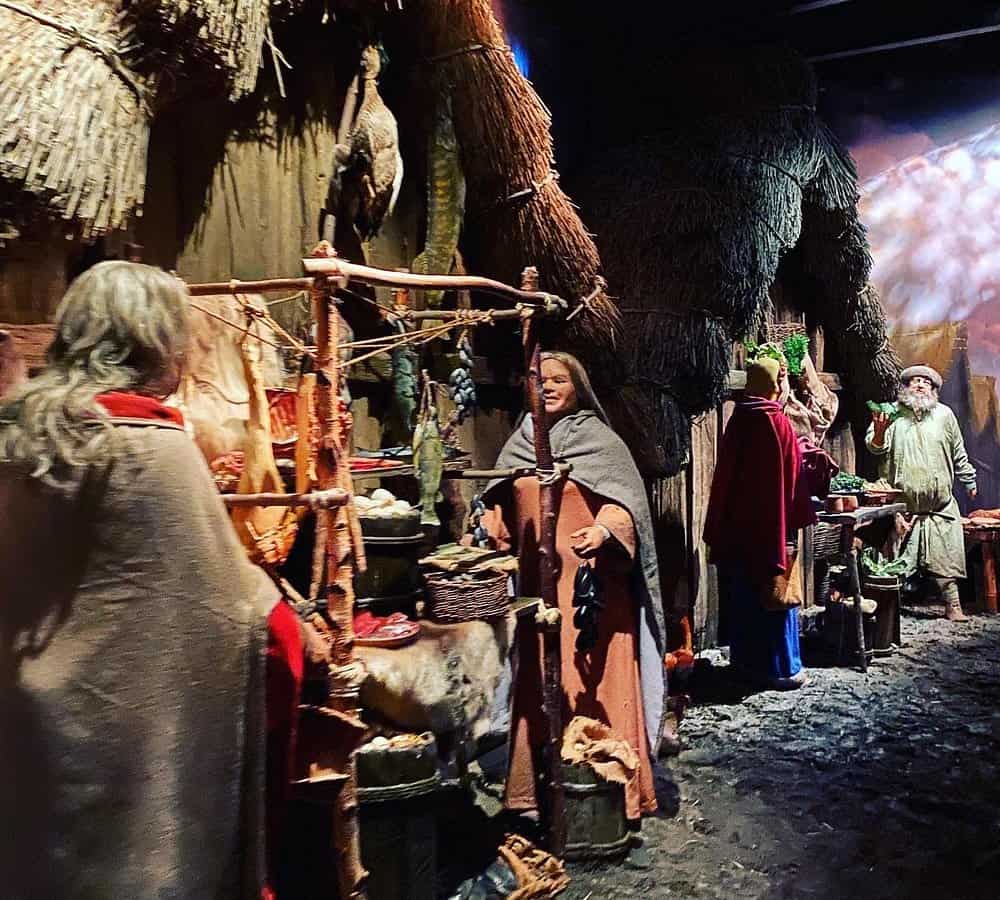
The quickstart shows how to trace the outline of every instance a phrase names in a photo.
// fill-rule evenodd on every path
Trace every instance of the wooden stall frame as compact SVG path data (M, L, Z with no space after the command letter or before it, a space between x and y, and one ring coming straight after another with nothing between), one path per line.
M228 507L267 506L313 506L317 512L317 544L310 599L316 601L325 595L325 618L332 632L330 709L352 718L357 712L364 670L353 654L353 576L364 568L364 550L356 513L347 450L352 420L339 398L344 375L337 350L339 336L335 292L345 287L350 279L377 286L476 290L509 299L515 308L488 311L492 319L518 319L523 321L526 400L534 419L537 468L533 473L540 479L540 583L544 607L537 616L544 638L544 705L548 723L547 810L550 849L558 858L564 855L566 836L565 807L561 762L561 682L560 623L556 593L555 520L561 488L570 468L553 462L542 393L540 366L541 352L535 317L565 314L569 305L558 296L538 291L537 269L524 270L521 290L491 279L472 276L424 276L354 264L338 259L329 243L321 242L314 257L302 260L307 277L189 284L190 296L309 290L317 329L316 365L321 377L314 388L321 435L315 463L319 490L307 492L299 482L297 494L224 495L223 501ZM341 897L364 898L367 873L361 864L356 773L352 760L334 795L333 842ZM404 318L448 320L468 317L468 310L407 311ZM493 469L466 473L465 477L501 474ZM585 298L574 312L587 307Z
M550 852L560 858L564 857L566 842L565 794L561 758L562 735L561 622L557 599L556 522L565 474L555 467L549 435L549 422L545 411L541 370L541 351L537 328L533 319L528 318L523 329L526 405L531 412L534 425L533 436L539 486L539 583L544 609L538 619L543 639L543 710L547 719L546 754L545 760L548 792L546 812ZM537 289L538 270L529 266L522 275L522 291L531 292Z

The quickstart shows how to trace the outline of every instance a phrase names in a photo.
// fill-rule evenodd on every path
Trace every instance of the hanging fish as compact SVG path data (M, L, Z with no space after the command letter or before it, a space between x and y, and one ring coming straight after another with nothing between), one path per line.
M413 417L417 407L417 371L418 357L416 352L409 345L393 349L390 354L391 359L393 383L393 399L403 425L409 431L412 427Z
M439 95L432 129L428 141L427 178L427 223L425 247L412 263L412 272L419 274L451 274L464 218L466 186L460 163L458 143L454 128L451 97L446 90ZM426 307L436 309L442 306L443 290L424 291Z
M413 463L420 490L420 497L422 507L420 525L440 526L441 523L436 513L435 504L441 500L440 485L443 473L444 447L436 407L433 402L433 390L428 382L425 386L421 411L414 433L412 445L413 451Z

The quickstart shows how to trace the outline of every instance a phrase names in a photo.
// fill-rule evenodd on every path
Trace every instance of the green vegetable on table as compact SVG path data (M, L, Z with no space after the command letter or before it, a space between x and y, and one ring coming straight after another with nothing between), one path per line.
M831 480L830 487L830 491L834 493L853 493L862 491L865 485L865 481L862 477L848 473L840 473Z
M886 559L873 547L866 547L862 553L861 560L862 567L869 576L883 578L904 576L907 572L908 568L907 561L901 557L891 561Z

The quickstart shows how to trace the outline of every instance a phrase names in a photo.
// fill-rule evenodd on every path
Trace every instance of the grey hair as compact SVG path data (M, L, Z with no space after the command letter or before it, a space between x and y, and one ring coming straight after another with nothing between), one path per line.
M609 424L609 420L593 389L588 373L580 361L574 356L568 353L560 351L546 351L541 353L541 361L554 360L564 365L570 374L577 397L578 409L594 411L605 424Z
M56 332L41 372L12 392L0 406L0 463L17 467L50 486L68 490L76 484L84 468L109 459L112 428L96 396L109 391L128 391L163 396L171 391L188 339L188 294L180 279L156 267L121 261L109 261L94 265L71 283L56 312Z

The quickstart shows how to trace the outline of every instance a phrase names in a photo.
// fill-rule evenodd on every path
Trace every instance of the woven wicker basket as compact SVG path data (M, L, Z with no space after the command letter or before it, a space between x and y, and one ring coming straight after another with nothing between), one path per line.
M832 558L840 553L841 525L823 522L816 525L813 532L813 547L814 559L818 561Z
M805 324L798 322L772 322L767 324L767 341L781 344L790 337L797 335L805 335L808 333Z
M425 576L428 600L428 613L434 621L449 623L505 617L509 609L509 600L507 592L507 574L498 574L474 581L463 581L438 573L429 573Z

